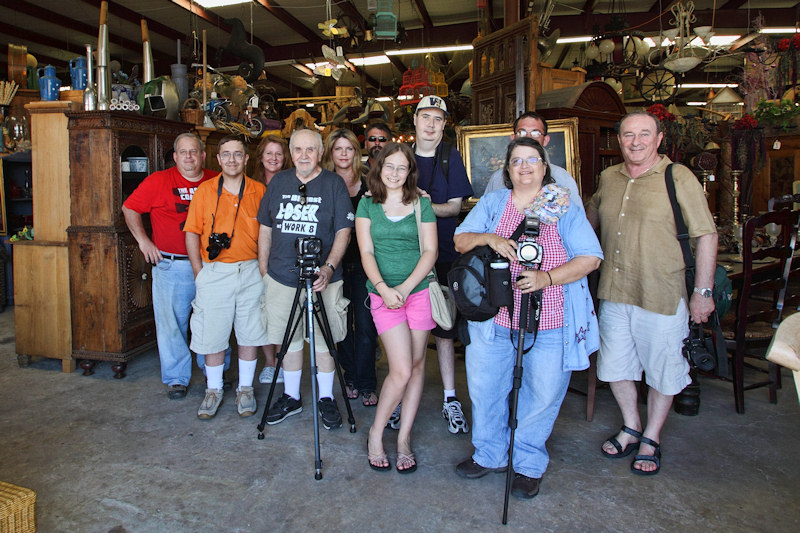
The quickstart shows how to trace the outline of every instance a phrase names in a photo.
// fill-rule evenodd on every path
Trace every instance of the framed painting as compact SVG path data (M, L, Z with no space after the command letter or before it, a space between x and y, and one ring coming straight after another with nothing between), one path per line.
M506 151L512 131L512 124L500 124L481 126L462 126L456 128L458 148L464 162L474 193L469 202L473 206L483 194L492 175L504 165ZM547 120L549 141L545 148L551 163L566 169L576 180L580 189L580 159L578 149L578 118Z

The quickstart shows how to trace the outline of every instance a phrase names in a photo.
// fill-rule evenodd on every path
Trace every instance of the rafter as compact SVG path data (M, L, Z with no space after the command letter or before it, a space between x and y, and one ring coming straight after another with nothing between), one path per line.
M300 21L294 17L284 8L274 0L256 0L256 2L262 6L285 25L308 41L315 41L319 39L319 35L307 27Z
M428 13L423 0L411 0L418 14L418 16L423 25L424 28L429 29L433 28L433 23Z

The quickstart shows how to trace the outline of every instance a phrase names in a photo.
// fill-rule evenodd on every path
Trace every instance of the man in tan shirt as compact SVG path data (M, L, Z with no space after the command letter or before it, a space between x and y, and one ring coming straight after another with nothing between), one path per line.
M660 469L660 433L675 395L691 382L688 365L682 355L682 341L688 334L688 318L698 323L707 321L714 307L711 291L716 260L717 240L716 228L700 184L689 169L675 164L672 171L677 197L691 237L696 239L696 283L693 293L687 297L684 276L685 267L665 182L665 173L671 161L657 152L663 137L658 119L649 113L638 111L626 115L620 123L618 137L624 162L606 169L601 175L597 191L587 207L587 216L599 234L606 260L602 263L598 295L600 300L599 321L601 345L598 360L598 378L609 383L622 413L624 424L620 432L602 445L603 454L611 458L623 458L639 448L630 469L636 474L655 475ZM649 387L646 426L642 424L637 405L637 382L643 370Z

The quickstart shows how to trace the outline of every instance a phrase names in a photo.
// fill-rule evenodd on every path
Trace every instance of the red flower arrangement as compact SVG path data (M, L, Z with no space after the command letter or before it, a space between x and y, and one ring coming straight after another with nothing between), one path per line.
M777 46L779 51L785 52L786 51L791 47L791 40L788 38L784 38L779 41Z
M755 129L758 125L757 121L753 116L749 114L745 114L742 118L735 121L733 127L734 129L741 130L750 130Z
M800 50L800 33L795 33L793 37L791 39L791 43L794 48Z
M668 111L666 107L662 104L655 104L648 107L647 111L657 117L660 121L664 122L665 121L672 122L676 121L676 116Z

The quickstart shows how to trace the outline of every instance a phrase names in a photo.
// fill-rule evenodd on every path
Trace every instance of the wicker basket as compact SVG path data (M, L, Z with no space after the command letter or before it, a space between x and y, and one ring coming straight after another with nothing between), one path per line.
M32 490L20 487L0 481L0 532L29 533L36 532L35 511L36 492Z
M184 103L181 112L181 117L183 121L198 126L202 126L204 123L204 117L205 113L202 108L202 104L197 98L188 98Z

